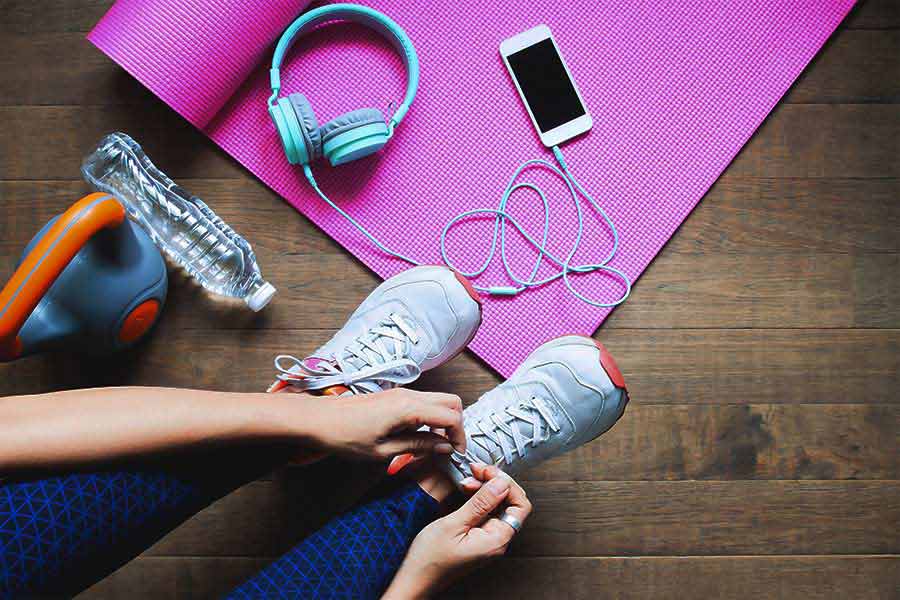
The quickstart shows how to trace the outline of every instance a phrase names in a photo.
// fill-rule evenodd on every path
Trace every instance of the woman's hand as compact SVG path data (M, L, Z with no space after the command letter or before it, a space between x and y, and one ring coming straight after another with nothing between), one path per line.
M332 452L369 458L386 459L399 454L410 452L417 454L437 453L448 454L454 451L465 452L466 439L462 424L462 404L459 397L451 394L420 392L398 388L382 392L348 397L306 397L301 404L308 404L297 418L305 420L302 426L313 445ZM445 435L419 429L424 425L443 431Z
M508 476L494 466L472 465L473 474L478 481L486 483L458 510L428 525L415 538L402 565L382 600L406 600L414 598L426 598L469 571L481 566L490 559L504 554L516 531L507 523L494 516L499 507L523 524L533 508L523 489Z

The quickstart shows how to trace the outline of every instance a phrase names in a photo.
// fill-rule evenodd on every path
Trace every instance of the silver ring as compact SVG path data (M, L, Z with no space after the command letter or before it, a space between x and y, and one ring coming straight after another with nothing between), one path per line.
M505 511L499 518L503 522L507 524L514 529L517 534L521 530L522 526L522 522L517 518Z

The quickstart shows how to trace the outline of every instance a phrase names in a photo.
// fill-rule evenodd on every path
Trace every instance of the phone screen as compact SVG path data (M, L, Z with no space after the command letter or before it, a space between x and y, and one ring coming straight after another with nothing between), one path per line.
M521 89L541 132L544 133L586 114L578 95L552 40L547 38L507 56L507 60Z

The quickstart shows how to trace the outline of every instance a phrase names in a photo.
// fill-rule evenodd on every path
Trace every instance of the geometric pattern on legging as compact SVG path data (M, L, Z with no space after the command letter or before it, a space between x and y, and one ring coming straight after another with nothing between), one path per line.
M397 571L413 539L419 531L438 516L438 503L417 485L413 483L397 489L389 495L363 504L334 519L232 592L228 597L234 599L261 598L378 599Z
M163 515L179 513L196 493L196 487L167 472L125 472L78 473L31 481L0 483L0 597L11 598L43 593L61 583L59 579L64 570L68 573L97 559L101 553L112 549L148 522Z

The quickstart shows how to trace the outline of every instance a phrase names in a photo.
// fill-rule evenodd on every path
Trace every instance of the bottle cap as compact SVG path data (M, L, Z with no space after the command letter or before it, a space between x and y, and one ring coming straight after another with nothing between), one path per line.
M261 310L269 303L276 293L276 288L268 282L263 282L256 290L245 298L245 302L255 313Z

